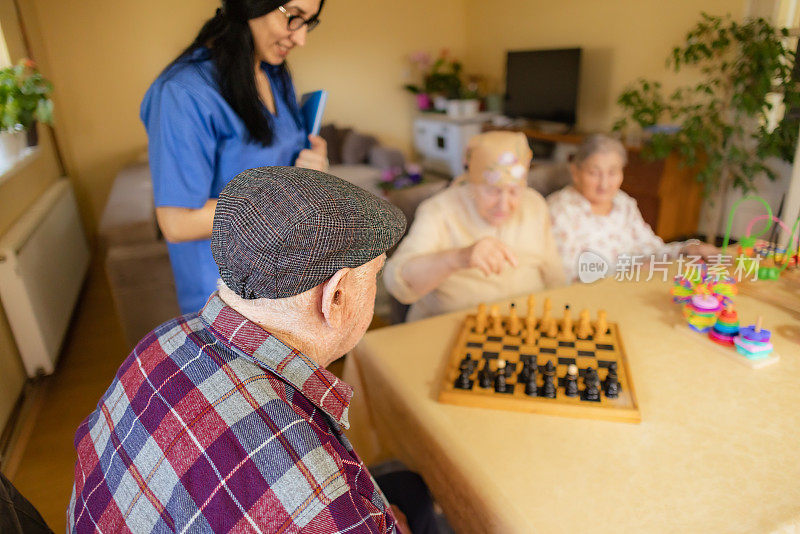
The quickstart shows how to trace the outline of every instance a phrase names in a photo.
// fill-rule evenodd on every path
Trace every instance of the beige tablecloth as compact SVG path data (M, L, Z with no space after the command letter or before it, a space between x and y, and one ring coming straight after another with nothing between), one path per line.
M574 311L606 309L610 320L620 325L643 420L639 425L462 407L437 403L436 399L446 359L464 316L463 312L368 332L347 362L345 379L355 383L351 439L367 461L395 455L423 475L457 532L793 532L800 527L800 318L791 312L742 295L736 299L742 324L751 324L761 314L782 359L774 365L753 371L674 329L681 321L678 305L671 302L667 282L627 283L606 280L590 286L577 285L542 293L537 302L550 295L556 311L569 303ZM516 302L524 310L524 297Z

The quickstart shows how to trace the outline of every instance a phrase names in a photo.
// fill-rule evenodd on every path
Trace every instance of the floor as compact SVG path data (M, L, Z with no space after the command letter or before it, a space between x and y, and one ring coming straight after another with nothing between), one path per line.
M119 366L128 354L122 331L114 312L112 297L104 274L100 266L92 266L60 358L56 372L35 387L38 399L22 426L27 426L20 434L18 446L12 455L14 459L4 471L18 489L39 511L52 529L56 532L64 532L66 528L66 509L70 498L75 458L72 443L75 431L86 416L92 411L112 380ZM336 374L341 374L343 360L339 359L328 368ZM376 317L371 328L388 324Z
M63 349L56 372L43 383L42 401L29 437L22 450L10 478L18 490L32 502L55 532L64 532L66 528L66 511L71 491L75 458L72 442L75 431L82 421L94 408L111 381L118 367L127 355L122 331L114 314L111 295L102 270L98 267L92 267Z

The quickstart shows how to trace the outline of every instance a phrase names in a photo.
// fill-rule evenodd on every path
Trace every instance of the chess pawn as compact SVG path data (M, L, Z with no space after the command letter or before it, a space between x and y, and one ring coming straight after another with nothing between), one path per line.
M492 305L490 308L489 315L491 322L491 326L490 333L495 336L502 336L504 332L503 331L502 320L499 311L499 307L496 305Z
M498 369L496 373L494 386L496 392L503 393L506 391L506 381L505 370L506 364L505 360L500 359L498 362Z
M511 303L509 312L508 329L509 334L516 336L520 331L520 320L517 314L515 303Z
M578 386L577 382L578 378L578 367L574 364L570 364L568 367L566 376L565 377L565 394L570 397L574 397L578 395Z
M564 318L562 322L561 337L564 341L575 341L575 336L573 330L573 323L570 306L568 304L565 308Z
M608 329L607 314L605 310L599 310L598 313L598 317L595 328L594 341L601 341L606 339Z
M545 333L547 337L553 338L557 337L558 333L558 327L557 323L555 319L551 317L549 320Z
M478 311L476 317L475 327L475 331L479 334L484 334L486 330L487 320L487 313L486 306L483 302L478 305Z
M590 323L590 314L588 310L584 308L580 313L579 321L576 334L579 339L587 339L591 335L592 331Z

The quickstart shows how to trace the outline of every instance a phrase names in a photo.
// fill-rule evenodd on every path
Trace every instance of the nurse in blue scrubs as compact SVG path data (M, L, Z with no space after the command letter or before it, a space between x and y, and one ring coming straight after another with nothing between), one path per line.
M192 44L164 70L147 91L141 107L141 114L149 139L149 156L158 224L167 241L182 314L198 311L216 288L218 269L211 255L210 244L213 217L218 195L230 179L242 171L253 167L294 165L324 171L328 168L326 144L322 138L307 134L285 59L292 49L305 44L308 33L318 25L324 0L225 0L214 17L207 21Z

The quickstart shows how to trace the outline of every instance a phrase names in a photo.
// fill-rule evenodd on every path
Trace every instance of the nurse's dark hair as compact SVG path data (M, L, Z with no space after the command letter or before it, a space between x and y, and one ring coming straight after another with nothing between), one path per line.
M212 18L206 21L190 46L179 55L165 70L202 47L209 47L216 67L216 75L222 96L243 121L252 139L266 146L273 143L273 130L270 117L264 113L257 89L254 74L254 43L247 20L264 16L289 0L223 0L223 5ZM288 68L284 62L279 69L279 80L286 94L291 84ZM320 12L325 1L321 0Z

